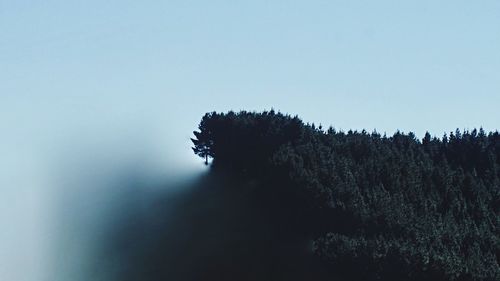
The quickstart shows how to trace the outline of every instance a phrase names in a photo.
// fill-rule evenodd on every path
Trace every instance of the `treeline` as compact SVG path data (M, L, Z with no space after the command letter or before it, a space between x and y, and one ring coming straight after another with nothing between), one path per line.
M193 140L195 153L207 160L211 157L213 167L227 170L243 178L256 178L268 183L266 192L274 199L277 206L293 206L290 215L302 214L292 229L305 232L314 237L313 252L326 262L336 275L352 280L500 280L500 134L496 132L485 133L482 129L462 132L458 130L440 138L432 137L427 133L421 141L414 134L398 132L389 137L376 132L356 131L344 132L304 123L299 118L271 111L261 113L249 112L208 113L203 117Z

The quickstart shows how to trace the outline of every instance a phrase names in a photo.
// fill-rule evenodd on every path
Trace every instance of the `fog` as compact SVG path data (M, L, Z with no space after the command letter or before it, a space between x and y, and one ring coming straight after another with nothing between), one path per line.
M122 234L117 232L121 225L137 216L138 212L149 209L156 198L168 198L177 193L181 192L182 188L203 174L203 170L189 169L180 166L181 160L174 158L155 164L154 152L141 150L136 151L131 147L114 147L110 145L106 151L93 147L82 147L77 150L91 152L76 161L72 159L65 165L64 174L56 179L54 192L50 199L54 203L50 204L53 221L51 223L52 238L50 242L51 248L48 252L50 263L48 267L48 280L112 280L110 276L118 265L109 263L103 252L109 244L120 238ZM138 241L147 237L137 237ZM71 155L70 151L63 155ZM140 141L135 145L142 145ZM168 147L174 151L175 147ZM204 167L199 163L200 168Z
M146 110L147 104L137 104L130 106L107 100L97 100L83 97L78 100L46 95L42 97L3 97L0 106L0 128L1 132L0 151L0 226L0 280L32 281L57 280L87 280L91 274L107 281L107 273L97 256L103 244L120 220L127 219L127 210L136 210L153 198L173 192L203 174L206 168L191 152L189 136L200 116L177 116L178 112L173 106L169 114L152 105Z

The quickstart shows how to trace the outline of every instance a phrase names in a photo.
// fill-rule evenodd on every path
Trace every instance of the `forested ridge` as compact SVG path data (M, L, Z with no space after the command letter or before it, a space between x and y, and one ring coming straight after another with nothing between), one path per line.
M207 113L202 119L193 139L193 150L216 170L224 170L242 179L257 180L261 183L261 192L281 214L290 232L300 232L313 241L310 248L339 280L500 280L500 134L496 132L485 133L482 129L462 132L457 130L440 138L432 137L428 132L421 141L412 133L397 132L390 137L376 132L356 131L345 132L305 123L298 117L272 111L250 112Z

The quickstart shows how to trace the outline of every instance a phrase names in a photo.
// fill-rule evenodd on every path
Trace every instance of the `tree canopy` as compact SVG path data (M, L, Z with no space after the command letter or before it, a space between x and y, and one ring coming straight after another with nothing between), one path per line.
M294 209L290 212L303 214L293 230L307 232L313 239L312 250L338 274L342 274L348 280L453 280L500 280L500 134L496 132L485 133L483 129L468 131L455 131L440 138L432 137L428 132L421 141L412 133L397 132L391 136L363 131L338 131L331 127L327 129L303 122L300 118L271 111L249 112L207 113L202 119L193 139L193 151L208 162L209 157L213 159L212 166L229 170L233 173L259 179L268 183L265 192L283 200L276 200L275 205L287 204Z

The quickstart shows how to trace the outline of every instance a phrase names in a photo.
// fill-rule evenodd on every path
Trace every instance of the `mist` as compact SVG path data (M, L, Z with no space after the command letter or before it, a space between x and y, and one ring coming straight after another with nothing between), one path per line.
M181 161L177 159L170 159L171 163L163 164L163 170L159 169L158 163L151 163L152 156L144 151L130 152L131 147L110 147L106 150L97 150L86 146L79 151L88 151L90 155L82 156L76 163L66 165L65 174L56 180L55 191L51 197L51 210L53 220L51 224L52 235L51 248L48 253L51 263L48 268L49 280L109 280L115 269L118 265L110 264L103 251L109 245L115 243L117 239L121 239L117 234L122 225L134 220L136 216L142 212L150 209L156 198L169 198L180 191L204 173L203 169L195 170L187 170L177 166ZM145 237L136 237L137 240L148 239ZM137 223L136 228L142 228Z
M133 106L128 106L128 101L88 98L84 97L69 99L48 95L44 97L4 97L0 107L0 128L2 132L0 151L2 157L0 173L0 222L2 229L0 236L0 279L24 281L45 280L89 280L88 276L99 276L99 280L107 280L108 271L98 257L104 243L110 242L113 227L128 219L128 215L145 206L154 198L171 193L206 173L206 166L191 153L189 136L199 116L180 118L174 108L168 114L151 104L138 102Z

